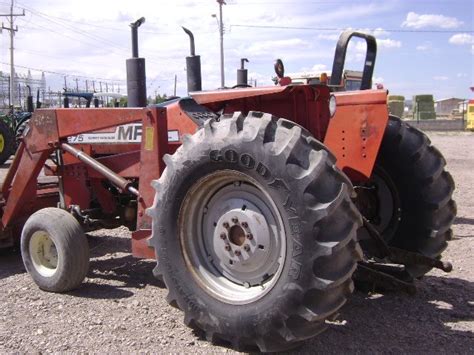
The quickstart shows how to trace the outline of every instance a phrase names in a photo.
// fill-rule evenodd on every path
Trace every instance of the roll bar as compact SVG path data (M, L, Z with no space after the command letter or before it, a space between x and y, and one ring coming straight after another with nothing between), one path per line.
M363 90L371 89L371 85L377 50L377 44L374 36L363 33L350 30L347 30L342 33L337 43L330 82L330 86L340 86L342 79L348 44L352 37L356 37L365 39L367 46L365 61L360 89Z

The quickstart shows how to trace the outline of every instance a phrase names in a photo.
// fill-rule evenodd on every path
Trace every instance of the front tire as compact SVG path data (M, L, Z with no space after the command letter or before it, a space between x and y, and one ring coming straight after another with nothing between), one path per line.
M204 331L210 341L226 341L237 349L256 346L262 351L280 351L294 347L325 329L325 323L346 301L353 289L351 277L362 254L355 238L361 219L350 198L352 188L349 179L335 167L335 158L304 129L289 121L253 111L247 116L237 114L207 121L197 133L183 138L183 144L173 156L166 158L167 167L160 179L153 182L157 192L154 206L148 211L154 220L151 244L155 247L158 263L154 274L163 279L169 291L167 302L183 310L186 324Z
M21 239L21 254L26 269L40 289L52 292L66 292L76 288L82 283L88 271L89 263L89 251L87 239L79 223L70 213L58 208L44 208L30 216L23 229Z

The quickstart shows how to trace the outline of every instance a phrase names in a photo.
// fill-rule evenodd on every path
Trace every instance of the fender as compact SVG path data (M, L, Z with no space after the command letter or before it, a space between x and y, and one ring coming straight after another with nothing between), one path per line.
M362 90L364 91L343 92L335 93L337 105L336 114L330 120L324 143L337 158L337 166L345 172L352 181L363 181L370 178L388 121L387 90Z

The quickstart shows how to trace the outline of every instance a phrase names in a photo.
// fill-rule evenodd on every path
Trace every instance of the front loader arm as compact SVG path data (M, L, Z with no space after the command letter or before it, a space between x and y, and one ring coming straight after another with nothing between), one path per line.
M152 110L144 108L128 108L126 109L114 109L114 114L110 114L110 109L42 109L35 111L24 134L22 141L2 187L3 205L3 212L1 218L2 229L6 227L25 210L30 210L37 196L38 188L38 177L46 161L54 150L59 149L61 142L66 140L70 136L115 126L144 120L153 115Z

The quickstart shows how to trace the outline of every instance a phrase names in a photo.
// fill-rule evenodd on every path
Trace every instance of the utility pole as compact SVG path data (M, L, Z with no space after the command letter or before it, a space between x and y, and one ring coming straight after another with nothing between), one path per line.
M67 80L65 75L64 78L64 89L67 93Z
M76 83L76 92L79 92L78 82L79 80L80 79L76 78L74 80Z
M175 73L174 80L174 95L176 98L177 84L177 76Z
M18 31L18 27L14 28L14 17L21 16L25 16L24 9L22 14L13 14L13 6L14 0L11 0L10 13L8 14L0 14L1 17L5 17L9 18L10 27L5 27L2 22L2 28L10 32L10 100L9 104L13 114L14 108L14 90L15 86L14 79L14 33Z
M90 91L89 90L88 84L88 80L85 80L86 88L86 92Z
M216 0L219 4L219 18L220 16L219 22L220 44L220 53L221 75L221 88L224 88L225 86L224 63L224 32L223 19L223 15L222 6L226 4L225 0Z

